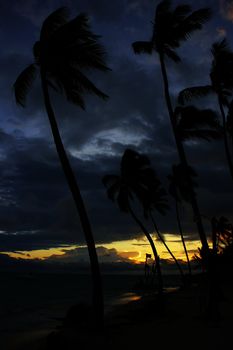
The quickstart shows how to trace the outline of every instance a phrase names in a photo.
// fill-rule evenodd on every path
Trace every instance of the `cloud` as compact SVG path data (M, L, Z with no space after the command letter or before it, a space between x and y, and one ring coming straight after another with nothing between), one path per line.
M95 241L100 244L141 236L140 230L129 215L120 212L116 205L109 201L101 181L103 175L110 173L119 173L121 157L126 147L131 147L149 156L153 165L166 188L168 188L167 176L171 169L172 164L177 163L178 159L164 99L162 86L161 73L155 57L135 56L132 51L131 43L136 40L143 40L149 38L154 10L154 1L96 1L90 0L77 4L73 1L68 2L74 12L85 10L91 14L93 27L98 33L103 34L102 40L109 54L108 63L113 71L106 74L92 73L90 76L97 85L111 97L106 103L93 96L86 96L87 108L85 112L66 102L64 98L57 94L51 96L64 143L81 190L93 229ZM17 75L32 59L30 50L39 33L38 23L46 13L54 7L62 6L66 1L53 1L49 2L32 0L24 2L12 2L4 6L3 20L1 24L4 35L4 50L0 54L1 119L0 142L0 178L1 182L0 195L0 230L5 232L0 235L0 247L3 251L36 249L85 243L78 216L64 176L59 163L43 104L39 79L28 97L27 109L16 107L12 91L12 85ZM224 156L224 150L221 142L203 143L185 145L190 164L195 167L199 175L198 201L203 215L230 215L232 186ZM184 45L180 51L183 61L180 65L167 64L172 96L174 103L178 90L188 86L209 83L209 71L211 59L209 51L212 39L216 37L216 29L219 25L219 34L223 35L223 28L216 17L212 25ZM175 204L170 200L171 209L166 217L156 216L161 231L176 233L177 229L173 208ZM185 232L189 238L196 237L196 228L190 206L184 206L183 224ZM202 102L216 108L215 99ZM221 2L228 14L228 5L233 2ZM147 227L152 230L150 223L146 222ZM203 1L199 1L197 5L203 6ZM204 5L212 4L206 0Z
M220 9L222 16L226 19L230 21L233 21L233 1L231 0L220 0Z
M131 259L129 258L135 258L138 256L138 252L119 252L115 249L113 248L109 249L104 247L105 246L101 246L97 247L97 253L99 260L100 263L109 263L107 264L116 263L131 263ZM63 255L52 255L51 257L47 258L47 261L57 262L70 263L84 263L89 264L89 260L88 249L85 247L81 247L66 251Z
M223 38L221 37L226 37L227 35L227 30L224 28L220 27L218 28L217 29L218 37Z

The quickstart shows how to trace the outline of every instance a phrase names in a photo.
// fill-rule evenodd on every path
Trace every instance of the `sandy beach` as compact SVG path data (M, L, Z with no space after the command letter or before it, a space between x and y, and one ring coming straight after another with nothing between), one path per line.
M165 307L162 313L159 312L158 305L153 296L149 295L145 296L139 300L132 301L123 305L116 306L106 317L105 328L104 332L85 331L82 327L73 328L63 328L51 331L51 329L39 329L36 331L18 333L9 335L1 349L6 350L23 350L74 349L74 344L82 346L83 349L93 348L93 346L99 346L103 349L126 349L130 348L137 349L141 349L147 347L158 346L164 349L176 348L181 349L217 349L227 349L231 343L231 337L233 306L233 283L225 282L222 289L223 295L219 304L220 316L217 320L209 320L202 316L200 312L200 290L196 285L175 291L170 292L165 294ZM49 334L50 342L47 341Z

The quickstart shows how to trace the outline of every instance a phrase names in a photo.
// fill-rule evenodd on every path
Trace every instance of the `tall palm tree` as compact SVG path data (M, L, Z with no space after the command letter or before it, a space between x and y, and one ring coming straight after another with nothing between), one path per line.
M191 189L191 181L188 170L188 164L181 139L180 139L177 131L174 111L170 95L170 90L165 61L165 58L169 58L175 62L179 62L181 60L175 50L180 47L181 42L186 41L194 31L202 29L203 25L211 18L211 12L209 8L203 8L193 12L189 5L179 5L173 11L170 0L163 0L158 5L156 9L153 25L152 38L148 41L140 41L133 43L133 49L136 54L144 53L151 54L155 51L159 57L164 86L164 93L169 115L180 160L184 167L184 169L190 189ZM192 190L191 191L191 202L200 238L204 251L208 254L209 249L196 197Z
M180 92L178 101L182 104L194 98L204 97L211 94L215 94L217 98L218 103L222 119L223 133L225 152L228 166L233 180L233 160L232 155L230 149L228 137L232 135L231 131L228 127L229 125L228 121L229 117L227 119L226 112L226 107L230 112L231 116L231 106L229 100L233 94L233 53L230 48L225 38L222 41L214 43L211 50L213 58L210 73L210 84L203 86L198 86L187 88Z
M135 151L130 149L126 149L122 157L121 162L120 175L107 175L103 177L103 183L107 189L107 192L109 199L117 203L119 208L122 212L129 213L145 235L150 244L154 257L157 268L158 276L158 287L159 293L161 296L163 289L163 283L159 256L153 240L150 234L138 216L133 208L133 203L136 198L140 205L143 203L149 192L148 183L148 178L150 179L153 175L153 171L146 156L140 155Z
M175 116L175 121L178 134L183 143L190 140L197 139L208 141L220 138L222 134L222 129L216 113L210 109L200 109L191 105L189 106L180 106L176 107L174 112ZM172 167L172 175L168 176L170 183L169 191L175 200L177 221L188 265L190 275L191 273L191 268L185 243L183 235L179 211L179 207L178 203L183 200L190 203L192 199L192 194L190 191L190 183L188 183L185 174L184 167L180 164ZM195 188L197 185L193 178L197 176L195 171L190 166L188 169L189 173L189 177L191 180L191 185L192 191L195 196Z
M101 279L97 255L92 230L82 196L69 160L62 141L50 97L50 88L60 93L64 94L67 100L75 104L85 110L85 104L83 96L86 93L92 93L106 100L107 96L94 85L84 73L89 69L104 71L108 70L105 63L105 50L99 42L99 36L93 33L90 27L88 17L84 14L80 14L72 20L68 21L68 12L66 8L59 8L45 19L42 25L39 41L36 42L33 48L34 58L34 62L27 67L19 76L15 82L14 87L15 97L18 104L25 106L26 97L36 76L39 71L45 107L50 124L52 133L58 156L79 215L81 223L88 249L91 267L93 284L93 305L97 321L100 325L103 319L103 299Z

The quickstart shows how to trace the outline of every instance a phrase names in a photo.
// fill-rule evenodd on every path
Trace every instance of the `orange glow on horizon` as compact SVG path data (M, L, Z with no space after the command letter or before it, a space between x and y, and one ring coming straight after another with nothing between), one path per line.
M103 244L98 244L96 249L103 247L106 249L115 251L119 257L119 261L129 261L135 264L140 264L145 262L146 254L151 254L153 259L153 254L150 245L144 236L140 238L122 241L116 241L111 243ZM46 249L12 252L3 252L11 257L19 259L34 259L45 260L55 255L59 260L59 256L64 258L66 253L67 252L81 248L85 248L85 246L72 245L72 246L59 247ZM166 242L169 247L177 259L180 259L186 261L186 258L180 236L177 235L165 234ZM172 260L170 255L162 243L162 242L157 240L155 236L152 235L160 258L165 259ZM186 244L190 259L197 252L200 245L200 241L187 241Z
M61 256L65 254L65 251L71 250L77 248L77 246L68 246L64 247L54 248L45 249L31 250L27 251L9 252L3 252L13 258L30 260L34 259L45 260L50 257L54 255L59 255Z

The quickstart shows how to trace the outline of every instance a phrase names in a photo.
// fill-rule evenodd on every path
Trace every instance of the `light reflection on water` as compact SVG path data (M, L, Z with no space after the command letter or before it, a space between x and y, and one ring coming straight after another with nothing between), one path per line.
M125 305L131 302L140 300L142 297L142 296L137 294L133 292L128 292L121 294L121 296L120 297L109 300L108 301L106 305L105 303L105 311L106 315L109 311L113 310L116 306L122 305Z
M134 301L140 300L142 296L132 292L129 292L122 294L123 295L119 298L118 303L120 304L124 304L129 302Z

